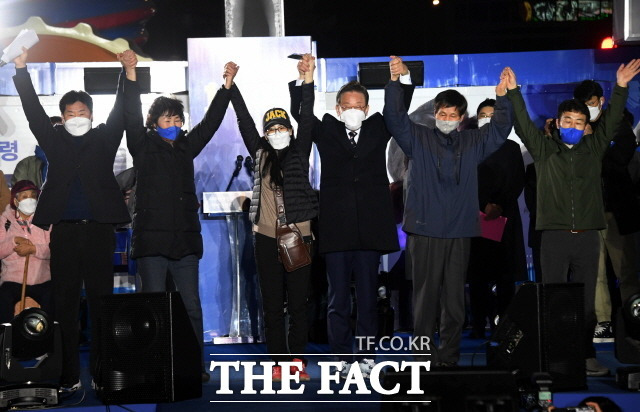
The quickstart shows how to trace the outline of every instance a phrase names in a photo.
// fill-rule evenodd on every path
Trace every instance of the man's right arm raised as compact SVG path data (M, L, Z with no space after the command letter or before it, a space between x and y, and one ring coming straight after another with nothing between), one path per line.
M31 78L26 65L28 53L26 49L23 49L23 53L14 60L16 70L16 74L13 78L16 89L20 97L24 112L29 124L30 129L36 138L39 144L46 153L54 142L55 131L47 114L41 104L32 83Z

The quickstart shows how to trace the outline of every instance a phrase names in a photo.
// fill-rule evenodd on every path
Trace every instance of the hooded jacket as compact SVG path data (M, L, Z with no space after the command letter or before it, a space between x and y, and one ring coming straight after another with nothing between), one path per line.
M125 79L125 114L127 145L133 158L136 175L135 209L133 221L132 247L131 252L132 258L151 256L162 256L172 259L180 259L188 255L194 254L201 258L203 254L203 246L199 216L200 204L196 195L193 160L213 137L224 117L229 100L229 92L223 88L218 91L202 121L189 132L182 130L172 145L162 139L156 130L144 128L141 107L139 86L137 82Z
M45 180L48 169L48 165L45 153L40 146L36 145L34 155L26 157L16 164L11 180L12 185L21 180L28 180L34 182L37 187L41 189Z

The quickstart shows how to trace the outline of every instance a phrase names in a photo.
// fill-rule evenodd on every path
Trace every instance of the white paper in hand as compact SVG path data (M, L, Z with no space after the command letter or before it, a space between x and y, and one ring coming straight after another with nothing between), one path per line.
M17 57L23 52L22 47L29 49L39 41L38 37L34 30L28 29L23 29L16 37L11 44L4 49L2 57L0 59L0 67L1 67L12 61Z

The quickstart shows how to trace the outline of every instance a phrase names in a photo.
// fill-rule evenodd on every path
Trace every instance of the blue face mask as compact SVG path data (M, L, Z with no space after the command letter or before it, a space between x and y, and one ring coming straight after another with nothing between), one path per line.
M173 141L177 138L180 133L181 129L180 127L176 126L171 126L173 127L165 128L157 127L156 130L158 134L162 137Z
M560 127L560 136L562 141L567 144L574 145L578 143L581 139L584 133L584 130L579 130L575 128L564 128Z

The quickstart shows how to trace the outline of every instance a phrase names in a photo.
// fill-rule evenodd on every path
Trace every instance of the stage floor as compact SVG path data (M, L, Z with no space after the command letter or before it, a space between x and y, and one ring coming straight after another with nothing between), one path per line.
M57 410L111 411L128 410L139 412L166 411L187 411L191 412L217 410L228 412L267 411L379 411L381 396L375 393L368 395L355 395L356 385L351 385L352 395L320 395L316 393L321 389L320 370L316 362L334 360L325 354L329 352L329 345L309 344L307 349L309 362L308 369L312 381L305 383L304 395L281 395L239 394L244 387L243 374L232 370L230 374L230 388L234 393L230 395L215 394L221 387L219 368L212 372L211 381L203 385L203 394L201 398L178 402L153 405L149 404L124 405L124 407L113 405L107 407L100 402L91 388L91 378L88 373L88 351L84 347L81 353L83 389L66 399L62 400ZM559 407L576 406L578 402L588 396L598 395L609 397L621 406L625 412L635 412L640 410L640 393L625 391L617 387L615 381L615 368L628 365L621 364L614 358L614 345L610 343L596 344L598 359L612 371L612 376L597 378L588 378L588 390L571 392L562 392L554 394L554 403ZM220 345L206 344L205 349L207 361L226 361L235 360L268 361L265 344L250 344ZM462 342L460 366L485 366L485 359L483 340L464 338ZM397 361L406 360L413 360L409 354L401 355L402 351L391 355L378 355L378 361L389 360ZM332 384L330 388L337 392L342 388L342 384ZM257 382L255 389L260 391L262 384ZM279 389L279 383L274 383L274 389ZM408 335L400 335L406 340Z

